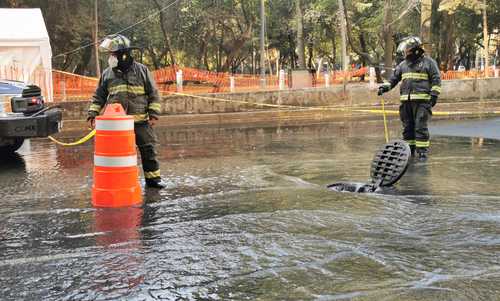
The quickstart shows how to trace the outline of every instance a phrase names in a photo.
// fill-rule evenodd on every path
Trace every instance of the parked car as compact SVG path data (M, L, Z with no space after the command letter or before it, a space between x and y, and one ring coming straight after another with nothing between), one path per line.
M55 133L59 132L62 126L62 112L59 108L53 107L47 107L39 87L34 85L27 85L22 82L7 80L0 80L0 155L11 154L21 147L25 139L37 137L46 137ZM5 109L10 105L10 110Z

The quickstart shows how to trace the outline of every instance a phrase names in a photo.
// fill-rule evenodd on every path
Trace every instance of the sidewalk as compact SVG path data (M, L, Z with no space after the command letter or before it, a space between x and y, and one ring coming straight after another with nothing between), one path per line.
M219 113L162 115L157 126L166 127L183 127L241 125L299 125L335 122L350 122L376 120L383 118L380 104L372 106L363 106L352 108L335 108L329 109L325 107L302 109L273 109L256 111ZM485 118L495 116L500 116L500 100L485 100L481 101L455 102L438 103L434 110L433 120L446 119ZM64 120L62 136L70 136L76 132L84 132L88 129L84 118L67 118L72 116L68 113ZM386 112L389 119L399 119L398 113L399 105L386 105Z

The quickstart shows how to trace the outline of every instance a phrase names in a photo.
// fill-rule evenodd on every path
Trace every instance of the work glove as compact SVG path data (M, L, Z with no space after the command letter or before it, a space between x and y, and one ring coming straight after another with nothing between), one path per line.
M87 120L87 121L89 128L94 129L95 127L95 119L97 115L97 113L95 112L89 112L89 114Z
M379 85L378 92L378 96L380 96L389 91L390 90L389 86L385 85L381 85L380 87Z
M431 95L431 99L430 102L432 107L434 107L436 105L438 98L439 97L435 95Z
M152 111L148 111L148 114L149 118L148 123L152 126L154 126L159 119L159 117L156 113Z

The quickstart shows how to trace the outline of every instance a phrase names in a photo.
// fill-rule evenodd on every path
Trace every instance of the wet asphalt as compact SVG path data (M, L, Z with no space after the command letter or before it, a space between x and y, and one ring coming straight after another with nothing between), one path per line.
M433 137L430 158L427 163L412 162L406 174L396 186L382 194L349 194L329 191L325 186L338 181L368 181L372 155L384 141L381 123L331 124L288 127L250 127L158 128L160 168L169 187L163 191L144 189L144 205L136 208L114 209L94 209L90 202L93 144L70 148L59 147L43 139L29 141L14 157L2 158L0 174L0 299L7 300L497 300L500 293L500 184L499 119L435 122L431 129ZM399 125L396 121L391 128L391 138L399 135Z

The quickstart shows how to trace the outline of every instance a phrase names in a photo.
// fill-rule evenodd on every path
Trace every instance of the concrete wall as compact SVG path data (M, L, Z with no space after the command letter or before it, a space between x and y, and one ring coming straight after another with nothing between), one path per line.
M259 103L305 107L324 106L372 106L380 104L380 98L376 95L376 91L370 91L367 84L350 84L344 89L340 84L329 88L323 88L277 91L226 93L198 95L193 97L189 96L171 95L162 98L162 106L163 114L172 115L249 112L274 110L273 108L255 105ZM443 82L443 92L440 98L440 103L454 103L473 100L486 99L500 100L500 78L485 79L455 80ZM86 119L86 112L89 102L66 102L60 104L64 109L64 120L79 120ZM399 88L395 89L384 96L386 103L395 105L399 104ZM203 96L228 100L228 102L206 99L200 99L199 96ZM237 101L248 102L249 104L239 103L230 101Z

